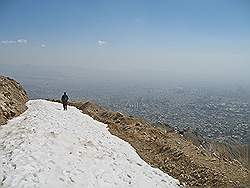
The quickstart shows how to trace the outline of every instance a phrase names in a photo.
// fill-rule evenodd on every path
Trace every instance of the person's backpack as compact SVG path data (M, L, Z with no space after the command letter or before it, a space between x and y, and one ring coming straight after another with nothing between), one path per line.
M68 96L67 95L63 95L62 98L62 102L67 102L68 100Z

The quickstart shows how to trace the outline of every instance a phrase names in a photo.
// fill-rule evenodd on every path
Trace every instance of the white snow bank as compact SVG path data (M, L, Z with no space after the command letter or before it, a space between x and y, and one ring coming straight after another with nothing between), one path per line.
M42 187L46 188L67 187L79 187L83 188L96 187L105 187L109 188L114 187L145 187L178 187L179 181L164 173L158 169L153 168L141 159L132 147L128 143L109 133L106 125L94 120L74 107L69 107L67 111L63 111L61 104L42 100L32 100L27 103L28 109L24 114L10 121L5 125L0 128L0 187Z

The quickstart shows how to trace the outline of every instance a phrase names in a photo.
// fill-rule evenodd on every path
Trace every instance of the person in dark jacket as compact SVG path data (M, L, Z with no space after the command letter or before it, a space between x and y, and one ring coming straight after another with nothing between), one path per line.
M61 99L63 105L63 109L66 110L67 110L68 99L69 99L66 93L65 91Z

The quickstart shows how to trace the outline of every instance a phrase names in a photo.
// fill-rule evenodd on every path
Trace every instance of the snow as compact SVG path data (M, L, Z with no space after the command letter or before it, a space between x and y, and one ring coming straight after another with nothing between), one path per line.
M94 120L90 117L74 107L69 106L67 111L63 111L61 104L42 100L32 100L27 103L28 108L27 111L18 117L11 120L5 125L0 128L0 187L37 187L41 188L70 187L79 187L84 188L101 187L105 188L118 187L142 187L146 188L161 187L178 187L179 181L166 174L158 169L152 167L142 160L130 144L109 133L107 125Z

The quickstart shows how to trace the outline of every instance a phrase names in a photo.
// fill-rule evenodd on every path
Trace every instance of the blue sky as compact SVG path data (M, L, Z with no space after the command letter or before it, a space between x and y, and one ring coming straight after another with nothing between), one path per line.
M5 66L20 65L48 65L78 67L103 70L143 70L148 71L152 70L191 76L195 77L201 75L208 77L221 77L227 68L230 74L236 73L242 80L249 80L246 69L250 70L250 0L163 0L152 1L120 0L79 1L59 0L0 0L0 7L0 63ZM226 75L222 78L227 79Z

